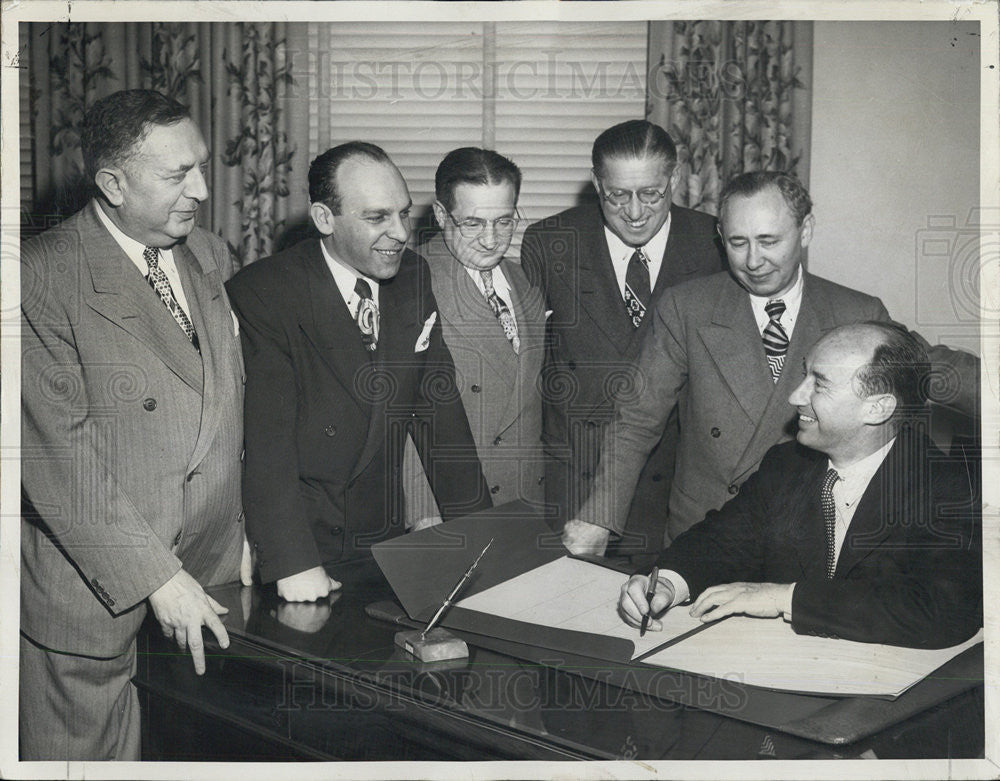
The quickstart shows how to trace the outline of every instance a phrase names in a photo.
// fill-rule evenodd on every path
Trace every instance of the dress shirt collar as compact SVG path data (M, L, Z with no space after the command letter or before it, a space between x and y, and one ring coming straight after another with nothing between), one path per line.
M503 299L506 303L510 304L509 284L503 271L499 264L492 269L492 277L494 289L498 296ZM463 265L464 268L479 290L485 297L485 287L483 283L480 271Z
M98 218L107 229L116 242L145 278L148 274L149 267L143 255L146 245L126 235L111 219L105 212L97 199L93 199L92 204ZM160 248L161 264L166 272L170 268L175 268L171 248Z
M804 284L804 275L800 264L796 272L796 278L791 288L784 295L769 297L756 295L748 293L759 332L762 334L769 320L765 307L769 301L780 299L785 305L785 310L779 320L788 337L791 338L801 306Z
M672 220L672 216L668 211L668 217L660 229L642 248L649 262L650 282L650 289L654 289L663 261ZM628 245L605 225L604 230L607 244L621 295L624 297L625 281L628 263L636 248Z
M362 278L368 282L372 290L372 296L376 307L378 307L380 286L378 281L366 275L360 274L352 268L338 260L328 251L324 243L320 240L320 245L323 256L341 295L353 316L357 315L358 297L354 289L358 278Z
M837 486L845 503L852 503L863 494L875 473L879 468L895 441L895 436L891 440L874 452L856 462L844 467L835 467L832 462L828 462L828 469L835 469L840 477Z

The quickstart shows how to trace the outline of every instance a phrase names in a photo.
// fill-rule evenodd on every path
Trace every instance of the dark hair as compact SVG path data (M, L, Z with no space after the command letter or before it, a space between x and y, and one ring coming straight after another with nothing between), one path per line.
M795 176L784 172L770 171L754 171L737 175L724 187L719 197L718 213L721 217L728 200L735 196L748 197L757 194L771 186L778 189L794 217L797 225L801 226L805 217L812 212L812 202L808 192Z
M340 166L350 158L361 156L376 162L392 164L391 159L382 148L370 143L359 141L350 141L334 147L319 155L311 162L308 173L309 195L311 203L325 203L335 215L340 214L341 204L341 196L337 189L336 176Z
M880 394L890 393L897 399L897 414L916 411L924 407L927 399L926 384L930 374L930 367L928 355L924 347L904 326L892 322L866 321L860 325L876 330L882 336L882 343L875 348L872 358L856 372L857 389L863 397Z
M84 114L80 132L81 150L88 179L91 183L100 169L108 165L121 166L126 163L153 126L174 124L190 117L189 108L155 90L134 89L115 92L97 101Z
M473 147L463 147L449 152L438 166L435 176L435 196L449 213L454 207L454 192L459 184L496 185L505 182L511 183L514 189L515 203L519 194L522 176L519 167L509 159L492 150Z
M677 159L676 148L671 138L662 127L644 120L630 120L608 128L602 132L594 142L592 150L592 164L595 175L602 176L605 162L612 157L639 159L650 157L662 157L667 167L673 166Z

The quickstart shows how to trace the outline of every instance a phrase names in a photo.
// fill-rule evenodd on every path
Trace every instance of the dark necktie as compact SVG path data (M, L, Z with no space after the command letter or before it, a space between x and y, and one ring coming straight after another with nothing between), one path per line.
M183 330L197 350L199 347L199 340L195 329L191 321L177 300L173 292L167 276L159 264L160 249L153 247L145 247L143 257L147 263L148 269L147 280L168 310L175 321Z
M367 281L359 277L356 281L354 292L360 298L356 315L356 321L362 336L362 343L367 351L374 352L377 348L377 344L379 332L379 314L378 309L373 299L371 287Z
M493 278L493 269L488 269L479 272L484 286L485 297L498 320L515 353L519 352L520 343L515 320L507 305L494 289Z
M637 248L629 260L626 272L625 299L626 312L631 319L634 327L638 328L641 323L651 296L650 278L648 260L641 248Z
M764 307L769 319L762 333L763 342L773 382L777 383L781 374L789 343L789 338L779 320L786 309L785 303L780 299L768 301Z
M821 490L821 500L826 532L826 575L829 580L833 577L836 566L836 507L832 489L839 478L837 471L831 468L826 473Z

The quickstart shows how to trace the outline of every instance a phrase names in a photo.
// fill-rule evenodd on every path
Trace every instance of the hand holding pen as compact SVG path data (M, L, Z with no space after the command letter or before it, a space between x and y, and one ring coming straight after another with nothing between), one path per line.
M642 575L634 575L622 586L619 604L619 613L626 622L632 626L640 628L640 634L644 634L645 630L658 631L662 629L662 623L654 617L660 615L673 602L674 590L668 581L658 579L658 571L655 567L650 576Z

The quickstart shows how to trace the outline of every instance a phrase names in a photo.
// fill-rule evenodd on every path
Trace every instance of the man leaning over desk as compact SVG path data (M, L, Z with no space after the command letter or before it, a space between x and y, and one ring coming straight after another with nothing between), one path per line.
M927 422L923 394L928 372L927 353L912 335L896 324L869 322L834 329L817 343L804 362L804 377L788 399L798 414L797 440L772 447L736 497L674 540L658 559L659 581L650 605L645 597L649 578L636 574L623 586L619 607L626 622L638 626L651 607L653 617L694 597L690 613L709 622L734 614L785 618L796 632L913 647L948 647L968 639L982 624L981 517L972 488L977 478L963 462L949 458L935 448L922 429ZM660 629L660 622L651 617L650 629Z
M564 542L573 553L603 554L610 536L622 534L631 494L648 455L661 436L675 404L680 414L680 435L664 545L737 494L771 446L792 437L793 415L785 400L798 382L797 371L809 349L826 333L838 326L866 320L891 320L881 300L810 274L801 265L815 225L809 193L793 176L763 170L734 177L720 195L720 230L729 259L730 271L687 282L666 290L647 317L652 319L636 364L636 398L620 403L605 439L592 493L578 515L564 526ZM931 383L935 402L949 403L969 415L977 414L978 359L970 354L938 346L929 349L934 377L947 381Z

